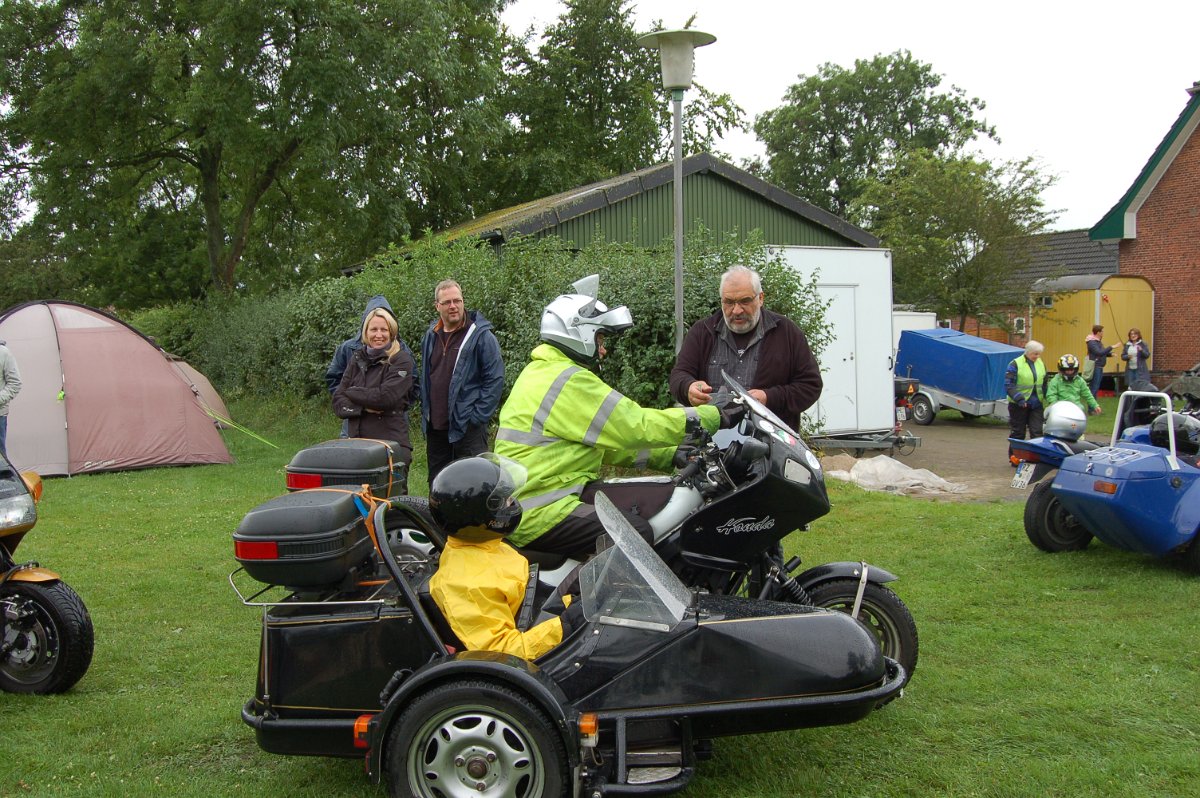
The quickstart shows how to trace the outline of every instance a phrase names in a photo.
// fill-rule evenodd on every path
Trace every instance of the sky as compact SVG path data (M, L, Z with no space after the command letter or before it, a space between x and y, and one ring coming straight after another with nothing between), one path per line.
M829 61L850 69L856 60L905 49L943 77L942 89L953 84L988 104L982 115L996 128L1002 143L983 147L980 153L992 160L1018 160L1031 156L1059 181L1043 195L1047 208L1060 212L1050 230L1086 229L1097 223L1128 189L1188 101L1187 89L1200 79L1200 49L1193 38L1200 13L1191 3L1144 0L1138 3L1010 0L1000 3L905 0L816 3L797 0L633 0L634 16L640 30L681 28L694 12L693 28L716 35L718 41L696 51L695 81L718 93L727 91L746 112L747 121L781 104L787 88ZM565 9L558 0L514 0L502 18L514 33L551 24ZM734 162L766 152L752 133L728 137L718 145Z

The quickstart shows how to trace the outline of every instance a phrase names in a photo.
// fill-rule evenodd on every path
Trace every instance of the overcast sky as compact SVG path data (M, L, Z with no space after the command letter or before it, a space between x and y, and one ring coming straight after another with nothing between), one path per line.
M729 92L749 119L778 105L799 74L811 75L826 61L852 68L854 60L906 49L968 95L986 101L985 119L996 127L1002 143L983 152L991 159L1016 160L1032 155L1060 181L1044 196L1048 207L1062 211L1052 229L1090 228L1121 198L1188 101L1187 88L1200 79L1200 48L1194 39L1200 12L1193 2L1147 0L1137 3L1009 0L1003 3L858 0L846 3L810 3L797 0L642 0L633 5L639 27L649 32L657 19L667 28L680 28L692 13L698 14L693 27L717 36L717 42L696 51L696 80L716 92ZM533 24L539 31L565 10L558 0L514 0L503 19L515 33ZM752 133L723 141L721 146L735 161L764 152Z

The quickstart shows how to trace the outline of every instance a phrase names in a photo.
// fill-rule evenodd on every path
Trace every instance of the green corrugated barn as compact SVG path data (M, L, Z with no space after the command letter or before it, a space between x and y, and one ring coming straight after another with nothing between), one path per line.
M518 235L541 237L553 235L582 248L600 234L606 239L652 248L671 240L673 232L673 164L665 163L512 207L502 209L448 229L438 235L445 240L474 236L498 246ZM761 229L765 244L843 247L879 247L879 240L865 231L745 171L704 153L683 159L683 178L685 233L691 233L699 223L711 231L746 233Z

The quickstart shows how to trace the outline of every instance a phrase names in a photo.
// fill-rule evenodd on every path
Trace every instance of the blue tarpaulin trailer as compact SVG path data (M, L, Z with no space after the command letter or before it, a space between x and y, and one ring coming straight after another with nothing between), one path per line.
M926 330L904 330L900 335L896 366L896 376L918 378L920 386L911 401L914 420L919 424L928 425L939 410L947 408L958 410L968 417L987 415L1007 417L1004 377L1008 364L1023 353L1022 348L996 342L950 329L939 328Z

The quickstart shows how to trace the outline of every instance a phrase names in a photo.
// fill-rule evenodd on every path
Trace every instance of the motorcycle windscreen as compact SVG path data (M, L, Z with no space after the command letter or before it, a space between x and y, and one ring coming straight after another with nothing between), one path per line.
M595 496L596 512L614 544L581 567L580 578L584 615L590 621L670 632L682 619L685 611L692 602L692 592L677 578L602 491Z

